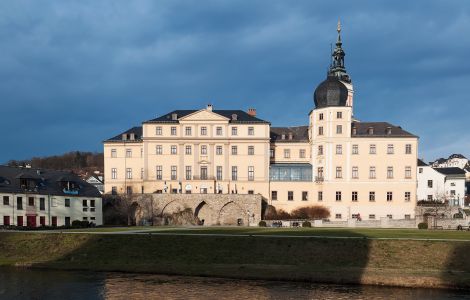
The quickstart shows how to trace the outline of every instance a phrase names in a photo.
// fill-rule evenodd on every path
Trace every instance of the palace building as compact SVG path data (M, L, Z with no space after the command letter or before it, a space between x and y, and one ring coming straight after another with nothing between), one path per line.
M290 211L298 207L310 205L322 205L330 209L332 220L345 220L359 217L364 220L385 218L402 219L414 218L416 201L418 137L397 126L384 122L362 122L353 117L354 92L352 81L345 68L340 28L338 23L338 37L327 77L315 90L313 97L315 107L308 113L308 125L292 127L272 127L270 122L258 118L255 109L243 110L217 110L211 105L199 110L177 110L144 122L141 126L132 128L104 142L105 174L105 193L214 193L261 194L265 201L279 209Z

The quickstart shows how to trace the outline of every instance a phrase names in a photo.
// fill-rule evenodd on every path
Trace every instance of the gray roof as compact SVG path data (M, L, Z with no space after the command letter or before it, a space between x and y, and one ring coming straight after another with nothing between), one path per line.
M427 164L423 161L420 159L418 159L417 165L420 166L428 166L428 164Z
M229 123L253 123L253 124L257 123L270 124L270 122L266 121L250 115L246 112L241 110L213 110L212 112L223 116L230 119ZM158 117L154 119L149 120L143 123L179 123L179 120L173 120L172 117L173 114L176 114L178 119L179 118L186 116L200 110L174 110L174 111ZM232 115L237 115L237 120L232 120Z
M66 171L47 170L32 168L24 168L4 166L0 166L0 193L28 193L45 195L66 196L75 197L73 196L84 197L101 197L101 195L97 189L92 185L84 181L74 174ZM69 181L75 183L79 188L76 190L77 194L73 194L65 192L62 185L62 181ZM21 179L34 182L33 187L27 191L21 186Z
M129 134L133 133L135 135L135 139L133 140L131 140L127 139L126 142L138 142L142 141L142 126L137 126L129 129L107 140L104 141L107 142L118 142L123 141L123 135L125 134Z
M399 126L393 125L387 122L352 122L352 128L356 128L356 133L351 135L353 137L402 137L417 138L417 136L410 133L404 130ZM373 128L373 132L371 135L369 132L369 128ZM392 130L389 135L387 131L389 129Z
M292 142L308 142L309 139L308 134L308 126L296 126L292 127L270 127L270 134L271 142L283 142L287 143ZM289 135L290 133L293 139L289 139ZM284 140L282 138L284 134Z
M348 95L348 89L343 82L339 81L341 80L335 76L328 76L326 80L319 84L319 86L315 89L313 98L314 98L315 107L318 109L321 108L333 106L346 106Z
M450 167L446 168L434 168L436 171L442 174L447 175L464 175L465 177L465 171L462 169L455 167Z

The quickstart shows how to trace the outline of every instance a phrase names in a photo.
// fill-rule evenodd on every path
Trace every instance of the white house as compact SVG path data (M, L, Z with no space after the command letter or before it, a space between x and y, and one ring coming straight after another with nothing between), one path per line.
M103 225L102 206L102 198L98 190L92 185L82 180L77 176L69 172L16 167L0 166L0 225L26 226L30 227L49 226L69 226L74 220L89 221L99 225Z
M457 167L452 167L434 168L420 160L418 160L418 171L417 178L418 182L417 193L418 200L425 200L429 201L436 200L440 201L447 200L451 206L464 206L465 190L465 171Z

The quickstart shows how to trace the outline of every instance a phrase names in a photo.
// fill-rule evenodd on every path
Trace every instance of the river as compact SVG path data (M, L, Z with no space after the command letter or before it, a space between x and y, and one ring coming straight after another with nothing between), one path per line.
M463 291L432 289L420 289L321 284L286 282L243 280L212 278L136 274L63 271L0 268L0 299L156 299L304 299L452 299L470 299L470 291Z

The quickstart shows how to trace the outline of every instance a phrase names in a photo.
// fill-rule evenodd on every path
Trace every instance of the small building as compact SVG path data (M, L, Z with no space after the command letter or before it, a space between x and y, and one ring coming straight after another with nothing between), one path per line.
M465 191L465 172L463 169L456 167L442 167L434 168L420 160L418 160L418 175L417 173L418 185L417 192L418 200L431 201L447 201L452 206L457 206L464 207Z
M94 175L89 176L86 180L86 182L92 185L102 194L104 193L104 180L103 176L94 174Z
M26 226L30 227L49 226L70 226L73 220L88 221L98 225L103 225L102 208L102 200L100 192L93 186L72 173L62 171L0 166L0 225Z

